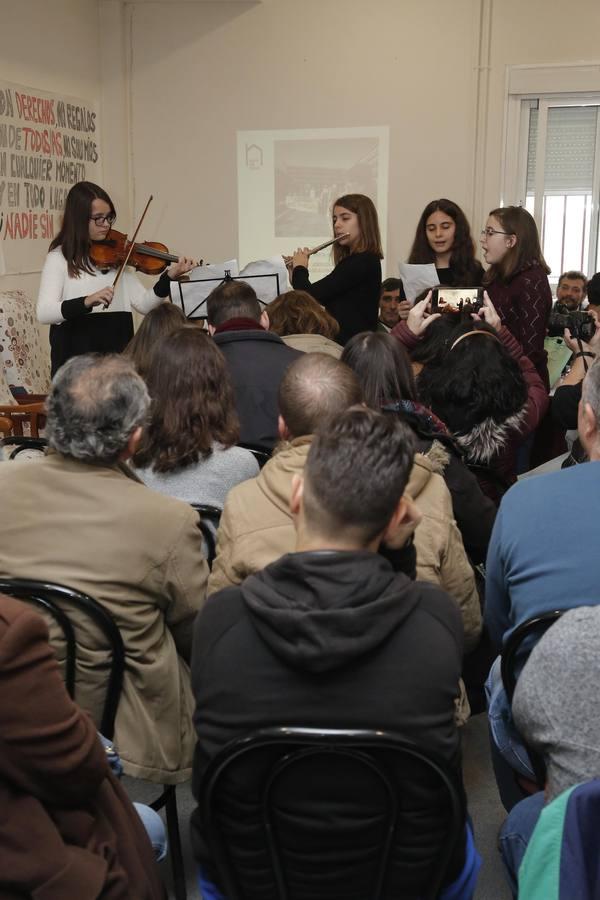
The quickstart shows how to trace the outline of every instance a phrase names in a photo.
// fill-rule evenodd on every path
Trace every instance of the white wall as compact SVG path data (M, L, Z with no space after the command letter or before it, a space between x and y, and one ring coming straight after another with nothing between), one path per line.
M600 3L596 0L473 0L347 0L250 0L206 2L89 0L0 0L0 57L4 79L100 101L104 183L119 207L119 223L127 231L151 192L156 196L142 237L165 241L172 249L214 260L237 254L236 130L390 125L390 177L387 266L390 272L408 249L420 211L428 200L445 194L463 205L477 232L488 210L500 201L506 65L570 62L599 59ZM0 287L21 286L35 294L36 276L0 278Z
M3 79L43 90L60 92L84 98L98 98L100 93L99 21L97 0L36 0L0 0L0 72ZM37 296L38 275L14 275L0 277L0 289L22 288L33 297Z
M383 0L368 4L360 0L266 0L258 4L239 2L138 4L133 7L132 28L133 117L132 130L136 208L140 209L147 194L153 192L158 199L156 214L160 237L182 251L215 260L237 255L236 130L275 129L390 125L390 187L388 241L390 271L394 271L398 256L405 253L421 209L431 198L445 194L470 208L473 160L470 136L474 129L477 4L472 0L433 1ZM458 47L451 59L442 55L443 46ZM264 256L272 255L274 248L264 247Z

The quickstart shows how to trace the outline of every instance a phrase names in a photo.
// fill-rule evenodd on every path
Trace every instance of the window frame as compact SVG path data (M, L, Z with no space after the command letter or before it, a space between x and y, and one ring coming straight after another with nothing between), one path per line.
M580 106L598 106L596 149L593 172L591 219L587 253L589 275L594 273L600 260L600 63L585 63L573 65L538 66L507 66L503 148L501 205L526 205L527 160L530 111L537 106L538 114L534 208L534 217L540 233L542 233L543 195L545 171L545 152L548 110L553 107Z

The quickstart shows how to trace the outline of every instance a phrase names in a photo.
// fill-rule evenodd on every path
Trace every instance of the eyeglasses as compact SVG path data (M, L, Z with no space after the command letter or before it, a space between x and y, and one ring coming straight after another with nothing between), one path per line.
M494 234L511 235L514 233L494 229L490 227L488 227L482 230L479 235L489 237Z
M114 223L116 219L116 214L111 213L107 215L98 214L90 217L90 221L93 221L96 226L107 224L110 226Z

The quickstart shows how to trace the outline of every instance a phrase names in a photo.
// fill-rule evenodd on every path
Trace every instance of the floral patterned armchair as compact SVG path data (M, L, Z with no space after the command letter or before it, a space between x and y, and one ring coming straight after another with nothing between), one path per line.
M48 340L40 333L33 303L25 293L18 290L0 292L0 374L0 404L15 402L11 396L6 397L6 386L24 388L28 394L44 395L48 392L50 384L50 364Z

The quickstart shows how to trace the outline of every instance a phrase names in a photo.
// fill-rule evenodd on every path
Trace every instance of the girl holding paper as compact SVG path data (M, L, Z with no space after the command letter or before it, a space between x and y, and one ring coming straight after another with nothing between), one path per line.
M429 202L423 211L418 223L414 240L408 260L409 264L424 264L433 263L436 267L439 283L446 286L463 287L477 287L482 285L484 271L482 265L475 257L475 247L467 218L459 206L452 201L443 198Z
M72 187L67 196L61 229L51 243L42 271L37 306L38 321L50 325L51 371L53 375L61 365L73 356L88 352L121 352L133 336L132 307L144 315L169 297L171 280L179 277L194 267L195 261L183 257L171 264L151 289L146 289L132 271L124 270L116 291L113 287L115 270L101 271L90 260L90 249L92 241L104 241L116 218L115 208L108 194L100 187L90 182L79 182Z
M377 327L381 278L381 260L383 256L377 213L373 203L368 196L360 194L347 194L337 199L333 207L332 222L334 235L337 239L333 249L335 268L331 273L319 281L311 283L308 270L309 248L297 249L293 255L291 281L294 289L306 291L326 309L339 323L340 331L336 340L343 345L355 334L365 331L375 331Z

